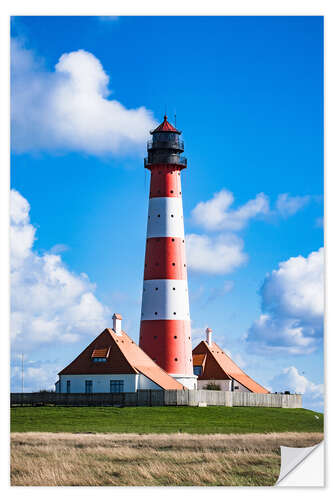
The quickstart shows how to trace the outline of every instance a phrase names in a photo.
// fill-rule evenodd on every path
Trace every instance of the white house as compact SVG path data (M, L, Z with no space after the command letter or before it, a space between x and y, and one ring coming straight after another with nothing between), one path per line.
M194 374L198 376L197 389L204 389L208 384L218 386L220 390L225 391L254 392L252 393L269 393L269 391L255 381L244 372L216 343L212 341L212 329L206 328L206 340L200 342L192 352L193 366Z
M97 393L120 392L135 392L142 389L174 389L181 390L185 388L161 368L121 329L122 316L118 314L113 314L113 329L107 328L73 361L59 373L59 379L56 383L56 391L60 393Z

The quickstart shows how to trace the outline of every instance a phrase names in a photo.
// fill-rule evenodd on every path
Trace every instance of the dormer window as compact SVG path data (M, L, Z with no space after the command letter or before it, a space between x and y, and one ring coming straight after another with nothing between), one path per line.
M91 358L94 363L101 363L106 362L109 355L110 349L110 347L106 347L104 348L94 349L92 353Z

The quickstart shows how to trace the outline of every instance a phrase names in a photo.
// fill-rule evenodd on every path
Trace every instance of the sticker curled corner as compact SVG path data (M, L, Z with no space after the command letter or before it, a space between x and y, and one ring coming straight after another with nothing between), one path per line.
M323 441L313 447L297 448L280 446L281 452L281 461L280 474L275 486L291 486L300 487L304 486L315 487L324 487L324 443Z

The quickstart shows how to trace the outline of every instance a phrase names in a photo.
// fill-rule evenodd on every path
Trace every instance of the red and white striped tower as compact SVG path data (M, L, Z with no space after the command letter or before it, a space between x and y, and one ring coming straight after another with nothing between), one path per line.
M196 388L196 377L193 373L191 333L186 262L181 184L181 170L187 167L186 158L180 156L184 150L183 141L179 139L181 133L168 122L165 115L163 123L151 132L152 138L147 144L148 156L145 160L145 167L151 171L150 192L142 303L140 337L140 347L161 367L185 386L191 389Z

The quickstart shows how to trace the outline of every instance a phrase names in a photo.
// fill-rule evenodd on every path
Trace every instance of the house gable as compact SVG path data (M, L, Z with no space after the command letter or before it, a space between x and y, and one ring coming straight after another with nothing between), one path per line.
M192 351L193 363L194 366L202 366L202 374L198 376L198 380L226 380L230 378L215 358L209 348L205 341L203 341ZM196 361L198 364L194 365Z
M118 345L110 334L109 330L105 329L95 340L84 349L79 356L59 373L59 375L100 374L134 374L138 372L126 359ZM94 362L94 356L98 351L104 354L106 350L108 354L104 363Z
M214 380L233 379L250 391L256 393L270 393L265 388L256 382L238 367L226 353L213 341L209 346L207 342L203 341L193 350L193 355L203 354L207 354L207 358L205 364L202 375L198 377L198 380Z

